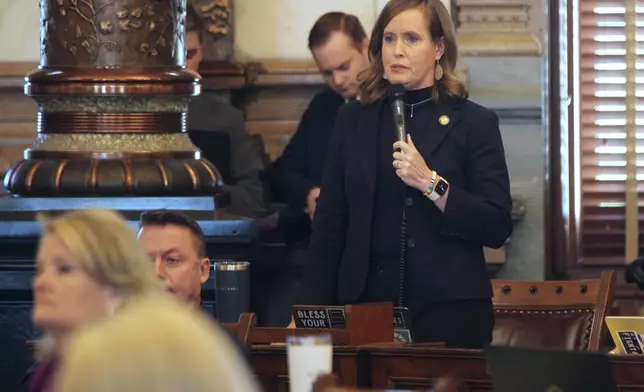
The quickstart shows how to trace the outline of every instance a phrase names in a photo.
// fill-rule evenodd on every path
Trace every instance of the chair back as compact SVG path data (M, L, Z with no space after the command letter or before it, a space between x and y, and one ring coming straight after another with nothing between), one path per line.
M612 306L615 278L615 271L603 271L599 279L560 281L527 281L493 280L494 295L493 300L496 319L493 335L493 345L578 350L599 350L606 341L608 334L604 319L609 313Z
M223 323L221 324L240 340L239 341L245 345L249 345L249 339L251 330L257 323L256 319L256 315L253 313L242 313L239 318L238 323Z

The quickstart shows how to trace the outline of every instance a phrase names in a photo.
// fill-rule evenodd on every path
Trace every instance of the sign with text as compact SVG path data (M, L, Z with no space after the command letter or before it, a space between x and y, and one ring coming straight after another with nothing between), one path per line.
M293 307L293 317L296 328L337 329L342 329L346 328L346 316L344 307L340 306L304 306L298 305ZM412 341L410 330L411 326L411 322L409 309L405 307L394 307L393 312L393 327L394 331L393 342L411 343Z
M633 331L617 331L617 334L623 347L624 354L644 354L644 347L641 336L637 332Z
M340 306L295 306L293 313L293 317L295 321L296 328L309 328L328 329L332 328L337 329L344 329L346 326L346 317L344 307Z
M408 308L404 307L394 307L393 312L394 342L411 343L412 341L410 330L411 326L410 313Z

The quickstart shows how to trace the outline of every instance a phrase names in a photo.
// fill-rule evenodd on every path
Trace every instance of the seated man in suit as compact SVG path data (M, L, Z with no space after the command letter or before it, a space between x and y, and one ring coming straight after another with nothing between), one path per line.
M166 290L176 295L191 306L197 307L201 306L201 287L208 280L210 271L210 261L206 254L206 246L203 231L196 221L183 213L164 210L147 212L141 215L138 237L151 258L157 276L163 280ZM245 354L246 351L238 340L233 337Z
M232 106L219 97L214 92L203 92L191 100L188 113L188 129L190 134L195 131L208 132L213 132L213 142L222 138L214 138L214 133L222 133L228 135L230 151L229 172L223 175L227 183L223 189L230 193L230 204L228 208L230 212L248 217L256 218L262 216L265 209L264 196L264 188L259 174L264 170L264 162L261 147L257 145L246 131L242 112ZM203 59L202 25L198 16L192 6L188 6L186 17L186 40L187 54L186 67L197 72ZM203 150L209 149L203 144L209 142L202 138L196 139L191 135L197 147ZM228 173L230 178L225 178Z

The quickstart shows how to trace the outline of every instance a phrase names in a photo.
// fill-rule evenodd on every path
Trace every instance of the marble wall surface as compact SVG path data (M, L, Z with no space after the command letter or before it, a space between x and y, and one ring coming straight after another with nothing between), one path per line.
M364 28L370 31L375 20L376 14L376 0L326 0L322 1L310 0L235 0L235 53L238 60L261 59L310 59L310 54L307 47L307 39L309 30L317 18L324 13L330 11L342 11L356 15L361 21Z
M26 61L35 62L39 61L39 15L39 9L36 1L14 0L0 0L0 62L19 62Z
M513 196L522 200L526 208L526 214L521 222L516 225L507 250L507 261L498 276L505 279L544 280L544 205L545 147L546 131L542 123L542 92L541 94L543 59L539 56L526 56L516 57L496 56L490 57L478 56L464 58L468 71L471 99L496 111L500 118L500 125L505 148Z
M260 59L310 59L306 41L310 27L321 14L330 11L342 11L354 14L360 18L366 30L370 31L377 15L386 1L380 0L327 0L323 1L313 0L234 0L234 23L235 55L237 60ZM39 17L38 0L0 0L0 37L11 37L11 39L0 39L0 62L11 61L38 61ZM449 5L450 0L442 0Z
M497 277L509 279L540 280L545 278L544 203L545 156L546 127L544 122L545 82L547 54L544 50L548 34L548 12L545 0L455 0L458 10L460 45L466 53L462 60L468 71L468 84L472 99L494 110L499 114L513 196L522 200L526 208L523 220L516 225L507 252L507 260Z

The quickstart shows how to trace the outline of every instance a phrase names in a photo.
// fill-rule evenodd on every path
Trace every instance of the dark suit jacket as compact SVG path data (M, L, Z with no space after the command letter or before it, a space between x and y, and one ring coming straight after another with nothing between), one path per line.
M438 104L436 124L427 134L429 150L421 152L429 166L451 183L445 211L441 213L431 200L424 199L428 214L434 214L431 232L416 234L416 245L406 256L421 262L427 276L425 300L429 302L491 297L492 293L482 247L498 248L504 244L512 230L509 179L497 114L468 100L450 100ZM314 216L312 237L299 304L344 304L356 301L364 289L370 266L371 233L370 226L373 218L378 144L377 137L380 114L385 102L381 100L365 106L356 101L343 106L339 111L322 184L322 190ZM445 126L439 125L440 115L447 115L451 121Z
M191 100L188 113L188 130L219 132L228 134L230 142L230 182L224 186L225 191L230 192L231 202L229 210L234 213L250 217L261 216L265 209L263 184L260 178L260 173L265 167L261 147L256 145L251 137L246 131L242 112L222 100L212 93L203 93Z
M310 190L321 185L322 176L336 116L338 110L345 102L343 97L329 89L325 89L315 96L304 113L297 130L290 140L283 153L276 161L274 167L274 186L278 194L294 209L302 211L306 206L306 198Z

